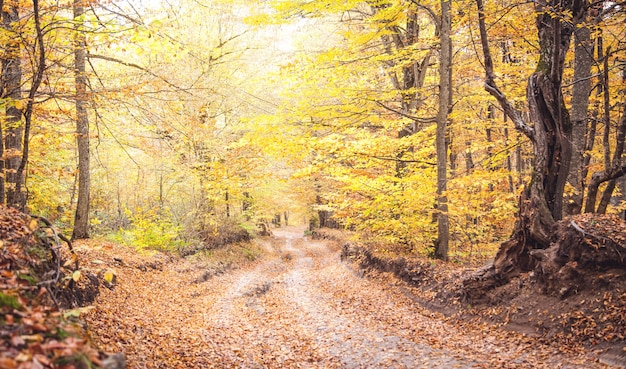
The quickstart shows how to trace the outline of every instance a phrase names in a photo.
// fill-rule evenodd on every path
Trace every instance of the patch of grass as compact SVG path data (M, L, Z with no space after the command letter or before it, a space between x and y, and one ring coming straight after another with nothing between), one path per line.
M244 247L242 247L242 251L245 258L251 261L252 261L256 260L259 256L258 250L254 250Z
M0 292L0 308L8 307L12 309L19 309L20 305L20 304L17 297L16 296L8 295L2 292Z
M111 241L133 247L138 250L154 250L174 252L185 247L187 243L179 238L179 230L175 229L168 229L155 225L147 225L144 227L135 227L125 230L121 230L113 234L108 237Z
M35 286L36 285L38 281L37 278L31 275L27 274L18 274L18 276L17 277L22 280L27 281L31 286Z
M100 368L94 364L84 353L80 353L72 356L68 356L61 359L56 362L59 364L75 367L90 369L95 369Z
M189 260L195 260L201 262L206 262L210 264L215 263L219 263L237 266L241 266L260 259L264 257L267 252L260 245L253 241L254 242L250 242L230 244L219 248L215 248L207 250L203 250L195 254L190 255L186 257Z
M71 336L72 335L65 330L60 327L57 327L56 332L56 336L60 339L62 340L66 338Z
M131 223L125 228L121 228L108 237L111 241L133 247L138 250L154 250L172 252L178 251L188 245L184 238L185 231L180 224L175 223L167 210L152 208L154 209L139 209L130 216Z
M28 244L26 248L26 250L27 254L35 257L40 260L46 260L49 256L49 252L40 245L38 244Z

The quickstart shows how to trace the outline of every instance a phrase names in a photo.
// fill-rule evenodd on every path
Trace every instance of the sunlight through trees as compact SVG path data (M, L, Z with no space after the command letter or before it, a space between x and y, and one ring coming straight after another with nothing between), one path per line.
M2 183L0 197L4 203L44 215L79 238L100 234L150 247L173 243L180 247L205 242L216 233L252 228L288 213L290 222L336 225L360 232L392 252L407 252L460 260L492 256L500 243L513 234L517 211L529 222L530 237L543 246L546 229L564 215L580 212L624 212L623 146L624 124L624 9L613 2L581 3L572 9L549 2L539 9L528 3L494 3L454 2L394 0L382 1L272 1L261 4L244 0L127 1L42 1L3 1L0 39L2 66ZM168 236L162 239L144 236L151 232ZM558 32L561 48L551 47ZM525 204L538 211L530 216Z

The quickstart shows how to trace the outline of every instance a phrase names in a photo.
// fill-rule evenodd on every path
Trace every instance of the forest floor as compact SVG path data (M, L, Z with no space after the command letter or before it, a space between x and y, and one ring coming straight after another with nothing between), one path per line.
M226 264L195 258L169 258L160 254L148 257L114 244L97 245L91 241L78 245L77 250L83 263L89 262L100 267L115 268L116 284L109 289L103 288L87 318L90 333L95 347L107 352L125 352L129 368L476 368L604 368L582 350L541 341L534 337L501 329L492 324L472 322L464 323L424 308L405 289L402 282L387 274L367 279L355 265L340 261L340 244L329 240L316 241L303 237L303 229L287 228L275 230L275 236L256 240L257 247L264 249L261 258L245 263Z

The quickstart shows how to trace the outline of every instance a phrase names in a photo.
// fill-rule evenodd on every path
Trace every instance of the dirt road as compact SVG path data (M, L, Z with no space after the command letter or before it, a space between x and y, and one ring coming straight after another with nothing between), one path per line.
M391 284L361 277L358 272L340 261L338 251L324 241L312 241L302 237L301 230L276 230L274 239L264 244L272 256L265 258L249 268L231 271L198 283L198 272L182 260L147 272L132 268L120 269L119 274L120 284L112 291L106 291L100 298L92 318L92 333L101 347L109 351L126 351L130 368L552 368L601 368L583 357L564 356L552 348L539 345L531 339L484 326L459 327L418 306L399 289Z

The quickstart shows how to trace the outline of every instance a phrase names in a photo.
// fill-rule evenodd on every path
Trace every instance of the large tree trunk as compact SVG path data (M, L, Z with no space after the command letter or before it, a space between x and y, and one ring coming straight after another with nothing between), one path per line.
M552 227L562 216L564 190L572 153L571 144L572 126L566 109L561 91L561 80L563 72L565 56L569 46L573 29L571 25L549 15L545 7L538 6L536 21L539 35L540 55L536 71L530 76L527 87L527 98L532 128L531 140L534 146L534 166L531 182L522 195L519 204L519 213L512 239L502 245L494 261L495 272L501 280L506 280L521 271L531 270L534 266L535 261L528 252L533 249L549 247ZM570 4L574 15L581 11Z
M83 18L85 13L84 0L74 0L75 40L75 82L76 94L75 98L77 143L78 149L78 195L72 239L83 239L89 237L89 216L90 194L90 144L87 105L88 104L86 70L85 66L86 56L86 39L83 27Z
M517 128L531 139L534 149L534 165L531 180L522 194L519 203L519 211L512 238L502 244L491 267L483 270L481 274L467 281L466 286L470 289L485 289L504 283L521 272L532 270L537 262L530 253L534 249L543 249L549 246L552 227L562 216L564 190L572 155L571 142L572 127L561 91L561 79L563 74L564 62L575 24L582 18L585 9L583 3L576 0L553 0L546 3L536 3L536 22L540 47L538 64L535 71L529 78L527 86L527 98L530 115L530 124L525 123L521 113L517 111L497 86L486 32L485 15L482 0L477 0L481 38L485 58L486 80L485 87L498 101L507 115L511 118ZM574 24L552 15L570 11L573 16Z
M4 56L2 60L2 98L7 99L3 131L4 149L2 153L4 170L3 177L3 196L2 201L11 206L19 208L22 201L22 194L17 192L17 170L20 164L22 149L22 134L23 130L21 105L22 101L21 84L22 74L20 52L20 38L16 34L14 26L19 20L18 6L16 2L4 3L1 10L2 16L2 28L9 34L8 41L4 48Z
M448 142L446 137L450 107L452 85L451 78L452 58L451 27L450 0L441 0L441 17L440 34L439 101L436 132L437 176L437 199L438 221L438 235L435 252L436 257L448 260L449 238L449 227L448 206L446 194L447 182L447 160Z

